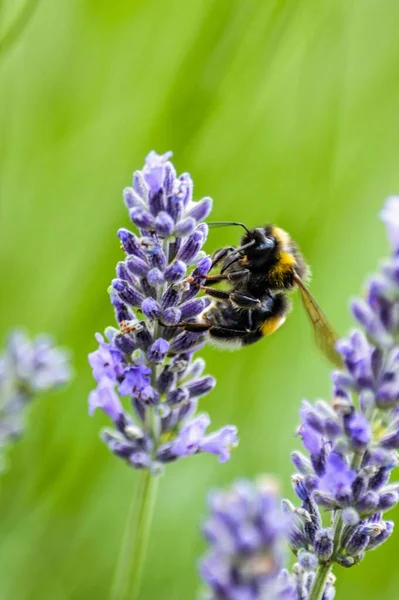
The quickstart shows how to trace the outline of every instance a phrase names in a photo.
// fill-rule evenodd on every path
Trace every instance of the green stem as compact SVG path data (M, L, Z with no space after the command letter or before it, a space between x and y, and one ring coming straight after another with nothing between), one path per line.
M129 513L113 586L111 594L111 600L137 600L140 593L142 574L146 553L158 485L158 477L154 477L147 469L139 474L139 480L136 485L135 491Z
M317 569L310 593L309 592L308 600L321 600L324 592L328 576L330 572L331 568L331 562L326 564L320 564Z

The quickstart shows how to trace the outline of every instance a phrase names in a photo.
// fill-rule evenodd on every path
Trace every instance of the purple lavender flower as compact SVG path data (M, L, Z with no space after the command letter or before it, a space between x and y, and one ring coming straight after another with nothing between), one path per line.
M205 597L210 600L305 600L314 578L314 570L318 564L317 558L311 551L298 552L298 560L291 573L284 568L285 558L283 547L290 519L283 513L276 483L273 479L263 476L254 483L246 480L237 481L228 491L216 491L211 494L208 502L210 514L203 527L203 533L210 547L207 554L200 563L200 573L209 590ZM330 600L334 597L333 578L330 577L322 600Z
M125 228L117 232L126 257L118 263L110 289L110 297L116 314L117 328L109 327L103 336L97 334L98 348L88 356L98 386L89 396L90 414L98 407L112 420L114 428L103 431L102 438L113 453L122 458L133 467L159 473L163 464L203 451L218 456L220 463L229 460L231 448L237 444L237 432L233 425L208 434L210 419L206 414L196 415L198 399L213 389L215 382L212 377L202 375L205 363L193 355L204 343L203 334L183 331L179 324L191 320L205 309L208 302L206 298L196 298L198 286L210 269L211 261L202 250L209 229L203 221L211 211L212 201L208 197L194 203L192 180L188 174L177 176L168 153L161 155L151 151L142 170L134 172L132 187L124 189L124 198L131 220L138 230L138 236Z
M12 440L19 438L24 429L25 406L39 394L63 386L71 379L71 370L68 352L64 350L57 348L50 337L43 334L31 339L22 331L16 330L9 335L4 349L0 356L0 454Z
M334 562L348 568L361 561L367 551L374 549L388 539L393 530L393 522L385 520L385 513L397 505L399 498L399 484L389 482L392 471L398 464L399 431L399 197L390 197L382 213L393 248L392 257L383 263L379 272L368 279L364 300L355 300L352 304L353 313L363 330L354 330L349 337L338 342L336 347L343 359L344 369L332 373L334 401L330 404L320 400L314 405L304 402L301 412L301 424L298 431L308 455L297 452L292 453L292 460L298 471L293 477L294 490L301 501L300 509L286 503L287 512L291 513L290 544L295 553L309 551L315 553L320 569L330 569ZM332 516L326 527L322 522L321 511Z

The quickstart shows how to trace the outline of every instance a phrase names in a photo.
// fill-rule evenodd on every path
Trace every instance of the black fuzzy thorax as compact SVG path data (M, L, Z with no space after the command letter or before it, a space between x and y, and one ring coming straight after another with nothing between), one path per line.
M249 272L248 278L234 287L244 292L246 290L258 298L269 290L291 290L295 285L295 275L306 281L308 274L308 268L298 247L285 232L272 225L267 225L263 228L256 228L251 230L242 237L240 246L249 245L252 241L252 245L244 250L242 258L233 267L234 272L245 267ZM293 265L285 264L288 255L293 256ZM264 247L266 240L274 242L272 247Z

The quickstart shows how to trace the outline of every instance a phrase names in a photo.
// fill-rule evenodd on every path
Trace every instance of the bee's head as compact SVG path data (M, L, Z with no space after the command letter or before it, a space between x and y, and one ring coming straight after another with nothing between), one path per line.
M273 227L268 225L264 227L251 229L243 237L241 241L241 245L249 245L244 252L247 259L258 266L269 264L273 262L276 259L279 247L279 241L274 232Z

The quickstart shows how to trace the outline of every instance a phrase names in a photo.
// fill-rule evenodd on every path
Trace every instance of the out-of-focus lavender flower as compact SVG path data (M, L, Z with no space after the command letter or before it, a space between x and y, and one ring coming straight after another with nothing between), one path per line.
M66 351L55 346L53 341L48 335L40 335L32 339L27 336L23 331L15 330L9 334L4 350L0 355L0 454L12 440L19 438L23 431L25 406L39 394L60 387L69 381L71 377L71 372L69 356Z
M318 562L313 552L303 551L298 553L298 560L291 573L285 569L285 556L283 549L288 526L291 520L283 512L276 482L269 477L261 477L254 483L246 480L238 481L228 491L216 491L210 495L208 504L210 514L203 527L203 533L210 547L207 554L200 563L200 573L209 590L204 597L208 600L306 600L314 577ZM331 576L327 584L323 600L331 600L334 596L333 580Z
M344 369L333 372L333 403L319 401L314 405L304 401L301 411L301 424L298 431L308 454L293 452L292 459L297 471L293 478L294 489L302 503L299 509L287 503L285 508L291 515L290 544L295 552L312 551L320 565L331 566L334 562L348 568L362 560L366 552L374 549L388 539L393 530L393 522L385 519L385 513L399 502L399 484L390 482L391 471L398 465L399 432L399 197L390 197L382 213L393 248L392 257L383 263L379 272L369 278L364 299L352 302L353 313L363 330L354 330L349 338L340 340L336 346L343 359ZM327 528L322 522L321 510L332 516Z
M133 467L159 473L163 464L174 461L181 457L204 452L215 454L222 463L230 458L230 449L237 443L236 427L227 426L209 435L210 418L204 414L197 414L198 399L212 390L215 384L213 377L203 375L204 361L193 355L204 343L203 334L184 331L179 325L199 315L207 306L207 299L197 297L198 283L203 281L211 266L211 260L202 250L209 229L203 221L211 211L212 201L208 198L193 202L193 182L188 174L177 176L168 153L160 155L152 151L147 158L143 170L134 172L132 187L124 189L124 197L131 221L138 228L138 236L127 229L120 229L118 234L125 257L118 264L109 292L116 315L117 328L109 327L103 336L97 333L98 349L88 356L98 386L90 393L89 408L91 415L96 408L103 410L113 422L113 427L102 432L102 438L112 451Z

